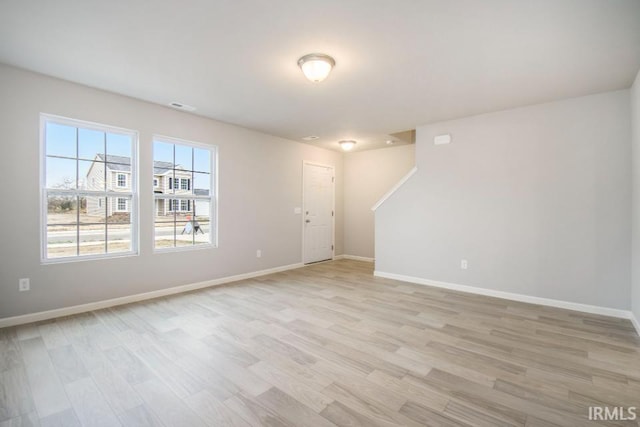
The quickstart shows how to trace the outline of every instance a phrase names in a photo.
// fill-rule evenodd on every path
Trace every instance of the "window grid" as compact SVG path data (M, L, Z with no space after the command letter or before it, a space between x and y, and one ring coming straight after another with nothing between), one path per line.
M101 150L104 155L104 159L93 158L91 163L101 165L104 172L103 178L106 185L108 159L107 155L108 149L107 135L116 135L128 137L131 156L135 155L137 139L136 132L85 122L42 114L41 119L42 126L41 139L42 149L41 185L43 197L42 206L43 223L42 234L42 262L71 261L82 259L101 258L117 255L129 255L137 253L136 227L137 212L131 211L127 223L109 223L108 206L108 201L116 196L126 196L125 201L132 200L135 196L133 190L126 192L120 191L116 192L110 191L104 185L102 190L86 189L88 182L95 188L95 177L90 180L81 179L81 162L87 162L89 159L80 155L80 131L98 132L102 133ZM48 125L53 125L74 128L74 156L49 153ZM75 227L75 253L69 253L58 256L52 256L49 238L49 230L56 227ZM47 167L49 159L61 159L75 162L75 179L70 185L65 179L65 185L57 186L50 186L48 182ZM52 198L59 198L72 201L71 205L75 207L75 222L58 221L54 223L49 223L49 204ZM94 253L82 253L81 229L87 231L89 227L101 227L103 231L104 243L100 242L97 246L103 246L103 252ZM128 251L110 250L109 245L116 241L110 239L109 229L118 225L128 225L129 232ZM86 211L89 198L95 199L97 209L104 208L104 221L91 221L82 219L81 212ZM134 162L130 158L129 165L133 174L135 170Z
M167 211L172 214L169 219L156 218L154 230L154 246L156 250L164 250L172 248L194 248L215 245L215 239L214 219L216 210L216 195L214 190L216 146L203 146L179 140L159 138L154 138L154 162L156 154L155 143L172 145L171 156L173 166L169 180L169 194L154 194L156 202L162 200L168 207ZM158 246L158 224L173 224L173 240L168 248ZM191 169L180 168L176 161L176 147L188 147L191 151ZM194 179L196 173L208 176L208 184L207 195L198 195L195 190ZM195 155L196 149L201 150L207 153L209 165L207 170L197 170L195 166ZM178 245L179 235L182 242L188 222L193 224L190 246ZM195 207L197 202L203 202L208 204L208 214L205 219L200 219ZM206 242L196 241L196 228L204 235L203 225L207 227L209 236ZM181 178L176 175L179 174L189 173L190 178ZM177 190L187 190L191 192L185 194L174 191ZM181 233L178 224L186 223ZM184 217L179 217L180 212L188 214ZM156 207L156 216L159 209Z

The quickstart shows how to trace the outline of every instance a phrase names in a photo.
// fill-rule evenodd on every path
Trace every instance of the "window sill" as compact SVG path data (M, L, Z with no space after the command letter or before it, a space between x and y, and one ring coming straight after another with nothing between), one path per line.
M218 245L210 244L200 244L202 245L187 246L181 247L159 248L154 248L153 252L156 254L169 253L184 252L207 249L216 249Z
M47 259L41 259L41 265L59 264L72 263L88 261L96 261L139 256L139 252L122 252L124 253L119 253L99 255L93 255L70 257L66 257Z

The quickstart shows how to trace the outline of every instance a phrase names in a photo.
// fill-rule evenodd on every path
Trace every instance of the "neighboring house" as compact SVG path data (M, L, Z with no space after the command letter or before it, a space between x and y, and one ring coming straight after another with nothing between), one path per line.
M113 192L131 192L131 159L128 157L98 154L87 173L86 186L87 190L104 190L106 181L106 191ZM174 166L169 162L154 161L153 185L154 193L159 194L173 194L184 195L188 194L203 195L208 195L208 190L198 189L192 189L192 175L190 171L185 170L179 165ZM107 199L108 203L101 197L87 197L87 214L99 216L104 214L106 208L108 218L114 214L130 212L130 200L126 197L115 197ZM183 214L193 214L192 200L158 199L155 202L155 210L158 216L172 215L176 212Z

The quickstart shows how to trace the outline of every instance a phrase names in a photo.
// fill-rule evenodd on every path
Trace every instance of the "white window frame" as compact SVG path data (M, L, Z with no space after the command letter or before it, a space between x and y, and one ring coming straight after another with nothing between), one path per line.
M139 135L137 131L123 128L49 114L40 113L40 196L41 204L40 221L41 241L40 256L42 264L53 264L133 256L137 256L139 252L138 196L137 180ZM46 161L47 157L46 134L46 123L53 123L73 127L129 136L132 142L131 153L131 168L130 189L126 192L121 191L74 189L47 189L46 184ZM94 255L83 255L77 254L72 256L51 258L47 257L48 199L49 195L85 197L114 198L125 196L129 199L129 210L131 217L131 250L126 252L107 253ZM105 235L105 245L108 245L108 235Z
M116 186L119 188L126 188L127 186L127 177L125 173L118 173L120 172L116 173ZM122 177L123 184L121 186L120 183L120 177Z
M185 194L171 193L164 194L152 193L153 203L155 206L155 200L163 199L168 200L170 205L175 202L170 200L191 200L193 203L199 201L209 201L209 242L204 244L200 244L188 246L161 248L156 248L155 223L155 211L153 219L154 224L153 231L153 251L159 253L185 251L217 248L218 236L218 146L212 145L187 140L183 139L158 135L153 135L152 144L156 142L178 145L201 149L208 150L210 154L210 196L199 196L193 193L194 191L193 181L191 178L191 191ZM180 178L176 178L174 170L173 186L176 190L176 181L182 182ZM175 214L182 211L180 209L180 202L178 202L177 210L167 210ZM155 157L151 160L155 162ZM155 152L151 155L155 156Z

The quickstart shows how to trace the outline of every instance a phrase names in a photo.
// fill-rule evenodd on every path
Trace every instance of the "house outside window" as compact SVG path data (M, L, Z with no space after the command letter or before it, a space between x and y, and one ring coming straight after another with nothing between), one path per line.
M168 184L154 190L154 210L155 214L154 229L154 248L158 251L215 246L217 233L216 226L217 201L215 189L216 175L216 147L167 137L155 137L153 153L154 159L154 178Z
M125 187L126 187L126 175L124 174L117 174L117 186L122 188Z
M41 259L44 263L137 254L137 237L137 211L136 176L137 132L94 123L85 122L41 113L41 171L42 215L43 221ZM124 175L124 187L118 186L121 182L119 175ZM120 200L124 201L124 210L117 209L123 205Z

